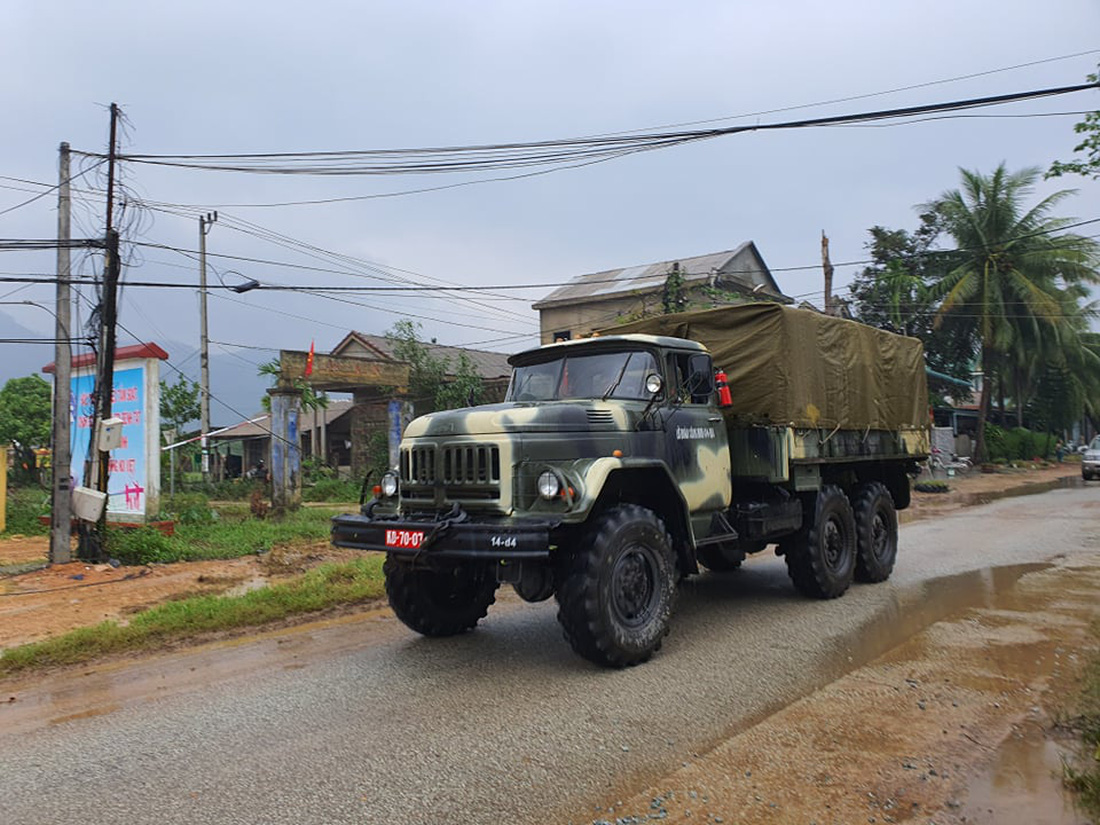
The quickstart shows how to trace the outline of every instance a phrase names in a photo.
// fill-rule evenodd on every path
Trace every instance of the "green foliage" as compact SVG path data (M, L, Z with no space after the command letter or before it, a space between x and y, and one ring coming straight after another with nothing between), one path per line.
M198 420L201 416L200 387L196 382L188 380L181 373L175 384L171 385L164 381L160 381L160 405L161 427L172 428L180 431L190 422Z
M986 421L994 397L1012 399L1020 411L1032 405L1043 427L1062 427L1079 418L1082 410L1100 414L1100 345L1093 347L1088 338L1088 320L1096 313L1082 302L1089 297L1088 285L1100 283L1100 247L1092 239L1064 232L1073 219L1053 216L1054 209L1070 192L1057 192L1032 205L1026 204L1040 175L1036 168L1010 172L1001 164L989 175L961 169L962 185L919 207L921 224L915 233L873 227L871 249L874 264L855 279L851 289L857 315L864 322L918 336L924 341L929 367L965 380L976 353L983 373L976 458L987 458ZM953 241L953 250L937 250L933 245L941 235Z
M688 302L684 279L678 262L674 262L668 274L662 289L661 301L663 314L681 313L687 309Z
M457 365L452 366L448 358L436 355L419 337L420 324L402 318L385 335L393 346L394 357L410 364L409 396L418 414L463 407L479 403L484 393L483 384L466 353L460 353Z
M311 411L317 409L326 409L329 402L327 396L317 393L309 382L302 378L295 378L291 383L293 388L301 392L300 406L303 411ZM270 376L274 379L273 386L277 386L281 376L281 364L279 358L259 365L258 374ZM265 394L261 401L262 407L266 412L271 412L270 396Z
M242 479L238 478L225 480L208 484L204 488L208 498L218 501L237 501L248 500L256 489L265 490L266 486L264 482L258 480ZM196 481L201 487L201 473Z
M154 563L166 563L176 560L171 539L152 527L128 528L118 528L107 525L106 545L110 557L118 560L124 565L142 565Z
M49 446L51 435L51 391L50 384L35 374L26 377L9 379L0 391L0 443L5 444L16 442L27 447Z
M993 424L986 424L986 429L985 433L986 441L986 451L988 460L995 462L999 459L1007 459L1008 442L1007 433L1003 428Z
M313 502L357 502L359 498L360 486L354 482L332 478L327 478L319 481L312 485L303 487L302 494L303 500Z
M9 485L7 492L6 527L0 535L38 535L48 533L49 527L41 523L37 517L49 514L49 496L37 485L22 486Z
M210 506L208 497L202 493L178 493L177 495L167 498L162 503L162 512L169 518L184 524L212 524L218 520L217 514Z
M384 594L381 556L367 556L348 563L324 565L288 582L273 585L237 596L209 595L164 603L137 614L124 627L112 620L74 631L56 638L4 650L0 655L0 678L34 668L77 664L124 652L162 648L165 644L192 639L197 635L257 626L342 605L356 604L381 598Z
M388 434L386 430L379 428L370 432L364 451L366 459L365 475L376 482L388 468L389 462L389 455ZM357 492L355 500L359 498Z
M1056 441L1048 433L1037 433L1025 428L1019 427L1008 429L992 424L986 424L986 445L989 461L996 464L1001 464L1049 457Z
M303 508L281 518L256 519L251 516L248 506L242 503L220 505L216 516L205 516L201 503L205 496L175 498L194 503L187 510L194 518L178 522L173 536L164 536L152 528L108 528L106 551L109 556L128 563L169 562L235 558L268 551L278 544L305 540L310 541L327 539L330 534L330 518L341 509L317 507ZM359 498L357 490L354 496L343 500L354 501Z
M1084 153L1084 158L1067 162L1055 161L1046 175L1047 178L1060 176L1067 173L1076 174L1100 180L1100 111L1094 111L1086 114L1083 120L1074 125L1074 131L1084 138L1074 149L1074 153ZM1093 83L1100 82L1100 72L1087 75L1088 82Z
M931 248L943 231L942 221L935 212L927 211L920 214L920 226L913 233L876 226L869 230L871 239L867 245L873 263L854 278L849 288L855 316L864 323L921 339L924 344L927 363L932 369L968 381L976 349L973 333L963 324L952 321L936 324L936 303L931 290L938 274L936 254Z

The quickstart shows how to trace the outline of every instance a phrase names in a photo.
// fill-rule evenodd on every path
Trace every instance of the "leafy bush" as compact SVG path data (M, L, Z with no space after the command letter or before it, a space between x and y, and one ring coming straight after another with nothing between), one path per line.
M304 501L322 501L351 502L358 501L360 490L359 485L351 481L347 481L334 478L322 479L311 486L303 488L302 495Z
M131 528L119 528L107 526L107 545L110 556L125 565L140 565L152 563L167 563L176 560L177 554L172 541L157 530L149 527Z
M50 526L41 524L37 517L41 515L48 515L50 511L49 495L36 485L28 486L8 486L5 535L34 535L48 533Z
M254 491L258 489L264 491L265 485L261 480L243 479L237 479L230 479L208 485L204 488L210 498L221 501L242 501L250 499Z
M987 423L985 429L985 446L988 460L995 461L998 459L1004 459L1009 457L1007 453L1007 432L1002 428L993 424Z
M162 511L171 518L183 524L210 524L217 520L217 514L210 508L207 496L201 493L182 493L170 498L162 506Z

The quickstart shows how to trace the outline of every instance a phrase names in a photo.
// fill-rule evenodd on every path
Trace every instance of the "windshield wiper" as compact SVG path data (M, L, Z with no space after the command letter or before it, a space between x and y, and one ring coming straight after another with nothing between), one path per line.
M618 387L622 380L633 353L627 355L627 357L624 362L615 381L610 386L601 398L601 401L606 401Z

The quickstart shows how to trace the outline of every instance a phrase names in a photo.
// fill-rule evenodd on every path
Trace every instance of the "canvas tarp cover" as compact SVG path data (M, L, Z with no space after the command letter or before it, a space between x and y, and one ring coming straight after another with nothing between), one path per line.
M657 316L602 330L602 334L640 333L688 338L704 344L711 352L715 366L725 369L734 404L726 413L746 420L806 428L879 429L886 430L928 426L927 385L922 343L918 339L901 336L855 322L800 309L764 302Z

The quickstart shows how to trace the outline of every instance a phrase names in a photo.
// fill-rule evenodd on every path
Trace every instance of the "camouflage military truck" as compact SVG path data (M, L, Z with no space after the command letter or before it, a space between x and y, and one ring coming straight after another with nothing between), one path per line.
M433 637L463 633L485 616L500 583L510 584L525 601L555 598L564 635L579 655L606 666L629 666L649 659L668 633L679 580L701 570L730 571L771 544L785 560L794 587L813 598L842 596L852 581L880 582L890 576L897 552L897 511L909 505L909 476L928 452L926 381L920 342L847 321L773 304L750 305L664 316L616 328L599 337L552 344L512 356L512 380L504 403L426 415L411 422L400 445L400 467L386 475L360 514L335 517L332 541L340 546L385 552L386 593L397 616L413 630Z

